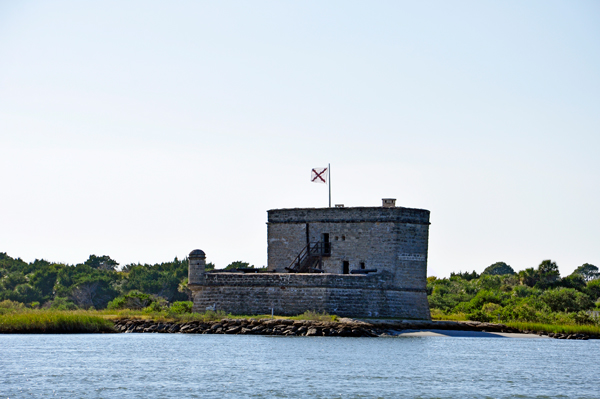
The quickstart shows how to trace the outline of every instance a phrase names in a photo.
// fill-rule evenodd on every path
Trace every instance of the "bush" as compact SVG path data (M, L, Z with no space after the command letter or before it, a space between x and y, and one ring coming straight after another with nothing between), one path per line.
M583 311L580 311L574 314L573 315L573 320L574 320L576 324L581 325L589 324L594 325L596 324L596 320L589 314Z
M133 290L126 294L127 295L120 296L109 302L107 306L108 309L133 309L140 310L151 306L153 302L157 302L158 298L152 295Z
M484 322L490 322L493 320L491 316L481 310L476 310L476 311L467 315L468 320Z
M502 309L502 306L499 305L494 303L487 303L482 307L482 311L489 314L493 314L495 315L499 313Z
M63 297L57 297L52 301L48 302L44 304L44 308L50 308L50 309L63 311L70 310L75 310L79 308L71 301L67 298Z
M25 305L22 303L15 301L9 300L5 300L0 302L0 315L14 312L25 309Z
M170 307L170 311L177 314L192 313L193 302L189 301L175 301Z
M152 303L147 307L143 310L148 313L153 312L161 312L168 309L168 303L164 298L158 297L154 297L154 299Z
M593 307L593 303L588 296L571 288L563 288L559 289L546 290L540 297L540 300L547 304L553 312L561 311L570 312L576 312L589 309Z

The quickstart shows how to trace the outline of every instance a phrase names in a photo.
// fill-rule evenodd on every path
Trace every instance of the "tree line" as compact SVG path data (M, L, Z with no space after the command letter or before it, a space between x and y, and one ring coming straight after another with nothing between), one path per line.
M570 324L595 323L591 310L600 310L600 273L597 267L587 263L580 266L570 275L561 277L557 263L545 259L536 267L515 272L512 267L503 262L498 262L488 267L479 275L476 271L452 273L449 278L428 277L427 282L427 292L432 315L442 318L463 318L482 321L517 321ZM159 310L166 305L189 306L179 302L191 300L191 293L187 287L188 260L175 258L173 261L153 264L129 264L119 269L117 262L106 255L100 256L92 255L83 263L72 265L37 259L28 263L19 258L13 258L4 253L0 253L0 302L8 300L34 307L58 309L150 308ZM224 269L249 268L255 267L246 262L234 261ZM207 263L207 270L215 269L215 264Z
M488 267L480 274L473 272L451 273L450 278L429 277L427 287L429 303L433 315L446 316L454 315L476 321L516 321L563 324L594 324L599 321L591 310L600 310L600 273L598 267L587 263L580 266L570 275L561 277L557 263L550 260L544 260L535 268L529 268L516 272L504 262L498 262Z
M106 255L100 256L92 255L83 263L72 265L51 262L41 259L28 263L19 258L13 258L4 253L0 253L0 301L9 300L22 303L32 307L41 307L59 309L105 309L111 302L116 305L136 303L136 298L142 303L171 303L190 300L190 292L187 288L188 260L175 258L173 261L154 264L129 264L119 269L119 263ZM236 261L225 268L254 267L246 262ZM208 271L214 269L215 265L209 262L207 266Z

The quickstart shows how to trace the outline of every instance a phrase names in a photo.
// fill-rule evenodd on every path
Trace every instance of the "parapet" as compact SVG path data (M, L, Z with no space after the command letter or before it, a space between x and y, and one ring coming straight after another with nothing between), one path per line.
M349 223L372 222L389 222L419 224L425 224L429 225L429 218L430 214L429 210L399 207L337 207L335 208L308 208L274 209L268 211L268 223Z

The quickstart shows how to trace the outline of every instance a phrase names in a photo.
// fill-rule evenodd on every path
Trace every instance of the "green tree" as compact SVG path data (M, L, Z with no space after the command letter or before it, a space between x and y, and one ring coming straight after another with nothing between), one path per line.
M595 279L593 280L588 282L584 291L592 300L596 302L600 301L600 279Z
M251 265L247 262L238 261L234 261L225 267L225 270L229 270L241 268L254 268L254 265Z
M526 268L528 269L521 270L518 274L521 284L526 285L530 287L534 287L540 279L540 276L538 272L533 268Z
M90 255L88 259L83 263L95 269L110 271L114 271L119 264L115 260L111 259L108 255L98 256L94 255Z
M577 291L582 291L586 288L586 283L584 279L581 275L577 274L572 274L568 276L563 278L562 278L560 282L560 286L568 288L573 288L579 290Z
M497 262L489 266L483 271L482 275L505 275L509 274L512 275L516 274L513 268L504 262Z
M468 281L479 278L480 276L476 272L476 271L471 272L473 273L465 272L461 272L457 273L451 272L450 278L455 277L463 279Z
M600 278L600 273L598 267L595 266L591 264L585 263L577 268L572 274L573 275L578 275L582 277L586 282L596 279Z
M548 288L556 285L560 280L560 275L558 267L556 263L550 260L545 260L538 266L539 280L536 284L540 288Z

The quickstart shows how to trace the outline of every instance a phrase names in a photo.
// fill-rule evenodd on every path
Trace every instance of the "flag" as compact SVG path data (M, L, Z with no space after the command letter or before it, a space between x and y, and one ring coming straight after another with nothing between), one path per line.
M323 184L327 183L328 177L329 172L328 167L321 167L319 168L313 168L311 172L311 181L315 183L323 183Z

